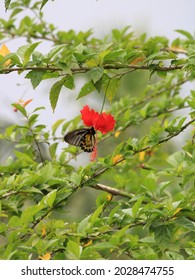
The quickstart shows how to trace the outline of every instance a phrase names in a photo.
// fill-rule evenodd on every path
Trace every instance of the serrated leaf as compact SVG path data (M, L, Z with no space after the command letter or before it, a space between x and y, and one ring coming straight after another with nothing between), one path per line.
M64 84L66 78L64 76L62 79L53 84L53 85L50 91L49 96L51 106L53 110L54 111L56 107L60 92L62 88L62 87Z
M38 86L43 79L43 75L45 74L45 71L41 70L33 70L31 71L27 74L25 78L27 78L31 80L32 85L34 89Z
M92 81L90 81L86 83L81 89L77 98L77 100L89 94L95 90L95 89L94 85Z

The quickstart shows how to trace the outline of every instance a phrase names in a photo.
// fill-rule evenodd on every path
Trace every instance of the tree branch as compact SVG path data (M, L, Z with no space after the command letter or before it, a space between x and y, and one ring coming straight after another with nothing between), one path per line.
M134 194L127 193L123 191L121 191L117 189L101 184L97 184L94 186L89 186L95 189L101 190L109 193L114 196L120 196L124 197L133 198L134 196Z
M183 65L173 66L165 66L161 67L157 65L137 65L119 64L113 65L109 64L111 65L103 65L104 69L111 70L119 70L123 69L136 70L145 70L162 71L166 71L164 72L178 70L183 68ZM29 71L33 70L42 71L49 71L53 72L58 71L62 71L63 73L63 69L57 67L43 66L35 66L33 67L27 67L25 68L21 67L9 68L5 68L0 70L0 74L7 74L13 72ZM74 74L80 73L84 73L89 71L92 69L89 67L82 67L84 66L77 68L71 68L70 71ZM66 75L68 74L63 74Z

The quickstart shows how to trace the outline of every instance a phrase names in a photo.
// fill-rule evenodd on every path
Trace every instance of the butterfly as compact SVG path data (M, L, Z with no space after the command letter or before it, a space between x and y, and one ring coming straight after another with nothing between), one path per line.
M68 143L72 145L80 147L84 152L88 152L89 153L93 151L95 147L96 138L95 137L96 132L94 128L92 127L90 128L83 128L74 130L69 132L64 136L64 140Z

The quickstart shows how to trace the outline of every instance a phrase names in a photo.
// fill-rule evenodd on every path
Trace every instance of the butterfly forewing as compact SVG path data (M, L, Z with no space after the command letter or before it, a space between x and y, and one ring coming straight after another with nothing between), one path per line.
M68 143L79 147L86 152L91 152L94 150L95 144L95 135L96 133L93 127L89 128L83 128L74 130L68 133L64 136L64 140Z

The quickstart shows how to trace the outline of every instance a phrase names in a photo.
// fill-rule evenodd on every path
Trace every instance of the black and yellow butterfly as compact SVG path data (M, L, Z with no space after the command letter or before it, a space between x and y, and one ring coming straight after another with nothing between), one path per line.
M96 132L94 128L92 127L90 128L83 128L74 130L69 132L64 136L64 140L68 143L72 145L80 147L82 150L89 153L93 151L95 147L95 143L96 139L95 136Z

